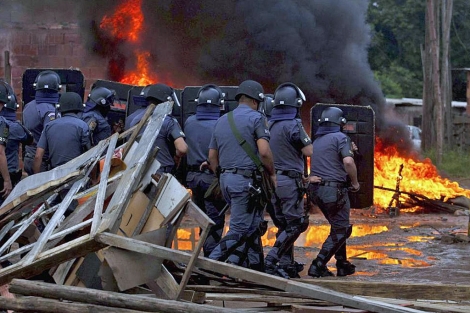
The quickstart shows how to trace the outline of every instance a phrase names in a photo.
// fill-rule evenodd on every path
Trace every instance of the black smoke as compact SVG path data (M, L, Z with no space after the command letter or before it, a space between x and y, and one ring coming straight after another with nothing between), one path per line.
M391 122L384 115L385 99L369 65L367 52L371 41L371 27L365 22L369 0L348 1L342 0L233 0L229 1L203 0L141 0L145 24L140 43L132 44L113 38L98 26L104 15L112 15L117 6L127 1L139 2L139 0L101 1L67 1L77 14L82 35L90 52L103 57L109 62L109 79L118 80L127 68L131 69L135 66L133 52L136 48L148 50L151 54L152 70L169 76L175 87L180 88L189 85L199 85L211 82L221 85L237 85L245 79L254 79L262 83L267 93L273 93L277 85L283 82L290 81L298 85L307 96L307 105L304 105L302 114L308 119L310 108L316 103L337 103L359 105L369 105L374 109L378 134L387 142L395 142L396 128L401 128L400 123L395 121ZM393 131L388 132L391 123Z

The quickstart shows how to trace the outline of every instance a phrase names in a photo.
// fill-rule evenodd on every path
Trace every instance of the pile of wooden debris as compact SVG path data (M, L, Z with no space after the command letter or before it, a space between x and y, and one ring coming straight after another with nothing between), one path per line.
M198 256L202 245L213 222L191 201L189 192L171 175L154 176L159 164L155 159L154 141L166 115L171 111L171 102L156 107L151 106L142 121L130 132L114 135L79 157L58 168L26 178L19 183L0 209L0 260L5 266L0 272L0 285L8 285L15 298L0 297L0 309L24 312L221 312L249 312L281 311L288 312L426 312L421 310L442 310L443 304L412 301L418 299L435 299L438 294L447 300L469 299L469 287L439 286L439 292L432 286L405 285L395 287L341 280L288 280ZM183 218L189 218L200 227L199 240L192 252L180 251L171 246ZM89 184L90 175L101 162L99 183ZM463 305L455 309L448 303L445 312L464 312ZM44 282L37 280L45 274L54 281ZM126 143L116 146L124 136L130 136ZM67 211L70 205L76 206L72 212ZM116 161L116 154L120 155L122 162ZM37 224L44 226L40 233ZM135 140L141 132L140 141Z

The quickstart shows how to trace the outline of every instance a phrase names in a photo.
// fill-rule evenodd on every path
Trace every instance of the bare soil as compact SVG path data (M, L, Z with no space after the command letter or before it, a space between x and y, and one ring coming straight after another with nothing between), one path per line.
M348 255L351 262L357 266L357 273L346 278L350 280L364 281L430 283L467 284L470 280L470 247L467 234L469 217L464 215L403 213L394 218L385 213L376 214L370 210L354 210L351 214L351 221L356 229L348 241ZM308 266L319 250L321 244L313 246L297 246L296 251L296 260L306 264L305 269L301 274L302 278L307 278L307 272ZM312 214L311 219L311 224L313 228L328 224L321 214ZM328 265L335 273L334 257Z

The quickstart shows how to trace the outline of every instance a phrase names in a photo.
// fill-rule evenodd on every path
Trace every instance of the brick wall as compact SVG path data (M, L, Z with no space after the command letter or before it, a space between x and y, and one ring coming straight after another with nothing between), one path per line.
M63 11L57 10L53 12L45 10L25 10L28 4L34 5L31 1L21 1L20 5L8 0L0 12L0 77L5 78L5 51L9 51L11 68L11 83L17 95L21 100L21 82L24 71L29 68L70 68L79 69L84 75L86 82L86 95L91 85L98 79L106 79L107 67L107 62L91 53L86 48L75 17L71 12L66 11L68 7L64 6ZM59 0L58 5L61 5Z

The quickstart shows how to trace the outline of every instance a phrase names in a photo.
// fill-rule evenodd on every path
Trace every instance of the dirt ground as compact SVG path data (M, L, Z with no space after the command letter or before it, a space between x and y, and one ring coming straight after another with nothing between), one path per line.
M403 282L426 283L469 284L470 278L470 246L468 234L469 226L469 220L468 211L458 211L454 214L445 214L401 213L394 218L382 210L366 209L364 210L351 210L351 221L353 225L353 233L348 242L348 256L351 262L357 266L355 274L341 279L360 281ZM319 251L321 244L304 245L298 239L296 259L306 264L306 268L301 276L307 278L307 267ZM320 213L310 215L311 228L306 232L317 232L328 224ZM462 188L470 189L470 178L466 179L455 179ZM330 269L335 273L334 258L329 264Z
M470 280L470 245L467 241L468 216L460 216L448 214L427 214L403 213L396 217L391 217L387 214L373 214L367 210L354 210L351 214L351 221L354 225L352 235L348 242L348 256L351 262L357 266L355 274L341 279L360 281L431 283L444 283L467 284ZM296 244L296 260L308 264L300 277L307 278L307 268L320 249L321 243L316 242L308 245L303 245L301 237ZM321 214L314 214L310 216L311 226L307 232L320 232L327 224ZM329 264L330 269L335 273L334 258Z

